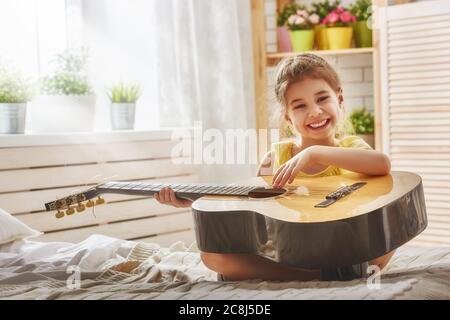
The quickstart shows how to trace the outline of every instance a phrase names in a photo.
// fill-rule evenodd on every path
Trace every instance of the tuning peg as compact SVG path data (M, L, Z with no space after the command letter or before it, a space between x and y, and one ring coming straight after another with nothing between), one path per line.
M59 211L59 209L55 215L56 218L59 219L63 218L64 217L64 213L63 211Z
M97 200L95 202L96 205L104 204L105 202L105 200L99 196Z
M69 207L66 211L66 215L70 215L74 214L75 210L73 208Z
M77 212L81 212L85 210L85 205L84 205L80 203L79 203L77 207L76 208Z
M86 203L86 207L93 207L94 205L94 201L90 200Z

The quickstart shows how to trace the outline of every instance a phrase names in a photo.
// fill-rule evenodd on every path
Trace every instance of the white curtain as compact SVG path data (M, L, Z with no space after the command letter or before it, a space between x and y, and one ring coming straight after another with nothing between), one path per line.
M202 120L206 126L221 128L228 127L245 128L253 125L254 118L253 97L253 74L250 0L168 0L155 2L155 24L157 64L159 79L159 96L160 120L162 126L191 125L193 120Z
M92 77L96 92L103 92L115 79L136 80L142 85L144 92L137 104L136 117L136 129L148 129L156 126L167 127L192 127L195 121L201 121L203 130L214 128L223 132L227 129L246 129L255 127L252 42L251 29L251 0L94 0L83 0L83 15L84 41L90 49L92 57ZM204 181L234 181L238 178L255 175L255 164L211 165L200 166ZM107 129L109 125L109 103L105 94L99 94L97 98L97 128Z
M157 72L159 78L158 103L160 114L160 122L162 126L192 126L194 121L201 121L203 129L213 128L221 130L238 128L245 129L255 127L252 42L251 23L251 9L250 0L166 0L155 2L155 40ZM206 180L210 179L212 175L217 180L225 181L255 175L255 165L209 165L201 167Z

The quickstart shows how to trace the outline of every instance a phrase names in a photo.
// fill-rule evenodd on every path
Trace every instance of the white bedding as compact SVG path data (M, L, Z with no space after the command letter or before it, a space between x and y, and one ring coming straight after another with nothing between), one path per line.
M260 281L230 282L218 282L216 273L206 268L201 261L195 244L188 246L180 242L174 244L169 248L161 248L155 244L120 240L98 235L94 235L77 244L61 243L43 243L28 241L17 241L11 244L0 246L0 299L251 299L450 299L450 247L420 248L405 246L398 249L391 262L381 277L380 289L372 289L367 286L366 280L361 279L345 282L270 282ZM66 282L75 269L67 270L71 265L80 269L80 288L72 282Z

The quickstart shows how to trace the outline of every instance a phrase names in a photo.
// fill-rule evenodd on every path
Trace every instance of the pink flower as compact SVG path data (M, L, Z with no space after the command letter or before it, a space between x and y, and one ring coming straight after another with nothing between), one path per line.
M337 7L334 11L335 13L340 14L344 12L345 11L343 7L341 6Z
M340 20L344 23L349 23L353 21L351 20L355 17L351 15L348 11L344 11L344 12L340 14Z
M295 23L296 19L297 16L295 15L291 15L288 19L288 24L292 24L291 25Z
M313 24L318 24L320 19L320 18L317 14L313 14L309 17L309 21Z
M324 17L324 18L321 23L323 25L329 24L328 23L328 16Z
M334 24L339 21L339 15L337 13L333 12L332 12L325 18L328 18L328 22L326 23Z
M306 10L297 10L297 12L296 12L298 16L300 16L306 18L308 17L308 14Z
M301 24L305 23L305 19L303 17L299 16L297 16L295 20L295 24L297 25L301 25Z

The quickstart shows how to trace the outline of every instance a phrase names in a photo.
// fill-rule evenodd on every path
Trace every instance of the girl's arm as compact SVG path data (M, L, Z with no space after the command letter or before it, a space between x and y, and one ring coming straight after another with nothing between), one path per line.
M304 149L288 161L278 168L274 175L272 183L274 188L278 188L282 187L287 183L292 183L298 173L312 164L319 164L327 166L331 165L351 171L371 175L385 175L389 173L391 167L389 158L382 153L374 150L369 150L350 148L331 147L315 145Z
M351 148L341 148L322 146L313 146L311 152L311 161L323 165L329 165L345 169L351 171L369 175L384 175L389 174L391 167L390 159L383 153L373 150L367 150Z

